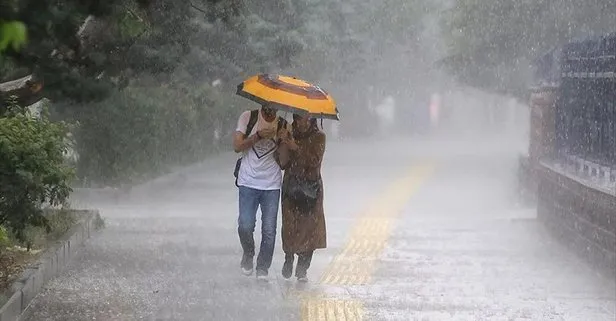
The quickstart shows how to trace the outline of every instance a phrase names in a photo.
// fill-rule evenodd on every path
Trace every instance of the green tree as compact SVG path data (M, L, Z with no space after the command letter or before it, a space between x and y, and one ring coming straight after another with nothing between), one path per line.
M64 155L66 151L66 136L68 128L65 124L51 122L44 112L39 119L32 116L18 106L12 104L6 116L0 118L0 225L10 227L21 240L24 236L23 231L30 225L47 227L47 221L42 214L42 209L44 205L58 206L63 204L69 195L71 189L69 183L73 175L73 170L65 164Z
M426 1L415 0L410 3L400 0L335 2L320 0L195 0L191 1L143 0L122 1L64 0L50 2L30 0L0 0L0 4L10 4L0 20L21 21L27 26L28 42L19 52L7 47L7 54L0 58L0 81L31 73L44 81L44 95L52 100L52 118L80 122L75 134L79 156L78 177L115 185L123 180L134 181L164 170L169 166L198 160L221 143L226 144L239 110L252 107L250 102L234 97L235 86L246 77L261 72L291 73L338 92L355 91L358 85L365 86L365 78L353 76L380 73L376 61L388 58L381 49L393 45L414 47ZM374 81L386 88L392 84L379 82L381 78ZM211 85L220 79L222 85Z
M616 19L616 7L608 2L596 0L589 1L557 0L521 1L500 0L490 1L468 0L456 0L455 5L444 13L443 18L444 37L447 41L449 57L443 61L444 65L463 82L486 89L523 94L530 82L530 62L546 51L575 37L590 37L616 30L613 23Z

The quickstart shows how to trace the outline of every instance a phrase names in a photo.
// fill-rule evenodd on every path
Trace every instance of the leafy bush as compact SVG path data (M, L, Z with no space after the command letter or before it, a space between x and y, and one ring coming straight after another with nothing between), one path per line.
M155 135L156 131L155 107L137 101L128 95L117 94L104 101L88 106L76 116L80 123L76 133L79 160L77 170L78 177L91 181L100 181L108 185L115 185L125 182L130 179L137 179L141 174L158 170L158 148Z
M108 186L137 183L168 170L170 166L185 165L197 161L217 147L214 138L214 130L219 129L224 135L224 130L233 127L237 112L208 85L202 86L170 86L166 88L143 86L131 86L102 102L85 107L75 116L80 125L75 133L79 158L77 176L84 181L101 183ZM228 137L220 137L220 143L228 144Z
M78 220L77 216L74 212L69 209L64 209L52 212L47 218L49 224L49 228L46 234L46 240L55 240L61 237L67 233L70 229L74 227Z
M42 205L56 206L63 205L71 190L69 183L73 175L73 170L65 164L64 155L66 148L66 136L69 128L63 123L57 123L50 121L47 114L43 112L38 119L33 117L13 104L5 117L0 118L0 224L10 228L18 238L23 240L25 230L29 225L49 228L48 221L42 214Z
M74 227L79 217L71 209L62 209L58 210L52 209L46 209L43 213L47 223L47 226L37 226L29 224L21 231L21 237L18 239L16 234L0 226L0 254L7 247L12 248L16 246L29 251L36 249L40 250L46 247L49 243L57 240L64 236L70 229Z
M9 238L9 234L6 228L5 227L0 225L0 252L7 246L8 246L10 241Z
M0 21L0 53L6 49L11 46L13 50L18 50L25 44L27 35L26 29L25 25L21 22L17 21Z
M98 213L94 219L93 224L95 230L100 230L104 228L105 228L106 224L105 219L99 215Z

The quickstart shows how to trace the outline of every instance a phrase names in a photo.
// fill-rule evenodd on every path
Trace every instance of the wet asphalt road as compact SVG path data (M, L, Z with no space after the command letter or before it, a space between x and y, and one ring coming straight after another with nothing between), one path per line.
M64 274L51 282L29 309L28 320L356 320L585 320L599 321L616 319L616 287L613 281L596 274L577 258L552 240L534 219L534 210L517 207L514 196L517 151L512 143L495 140L483 143L435 139L428 141L404 140L389 143L367 142L328 143L324 172L328 249L316 252L309 274L311 281L305 286L283 280L279 274L283 259L279 237L269 282L261 285L252 277L241 276L239 271L240 247L236 232L237 192L232 179L233 155L227 154L136 188L112 201L107 196L76 195L75 206L97 206L106 220L107 228L93 237Z

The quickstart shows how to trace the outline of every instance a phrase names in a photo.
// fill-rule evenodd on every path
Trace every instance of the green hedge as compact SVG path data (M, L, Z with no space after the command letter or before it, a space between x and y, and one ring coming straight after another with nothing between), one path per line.
M195 162L221 147L214 142L213 132L216 127L225 130L233 127L238 113L230 102L214 89L209 86L193 86L183 87L130 87L102 102L83 107L76 115L79 125L76 133L77 151L79 155L78 176L84 183L93 182L110 186L140 182L166 171L172 166L183 165ZM223 136L219 143L228 145L230 140Z

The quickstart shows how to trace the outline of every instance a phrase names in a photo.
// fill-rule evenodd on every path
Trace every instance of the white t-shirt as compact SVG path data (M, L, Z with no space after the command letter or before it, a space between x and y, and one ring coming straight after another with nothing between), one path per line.
M274 153L277 149L276 140L276 136L272 139L261 139L249 149L243 152L242 157L242 163L238 175L238 185L261 190L276 190L281 188L282 180L282 175L280 167L275 160ZM269 123L264 119L259 110L258 119L248 137L254 134L258 131L267 127L277 128L278 124L278 116L273 122ZM245 134L250 117L251 111L246 111L240 115L236 130Z

